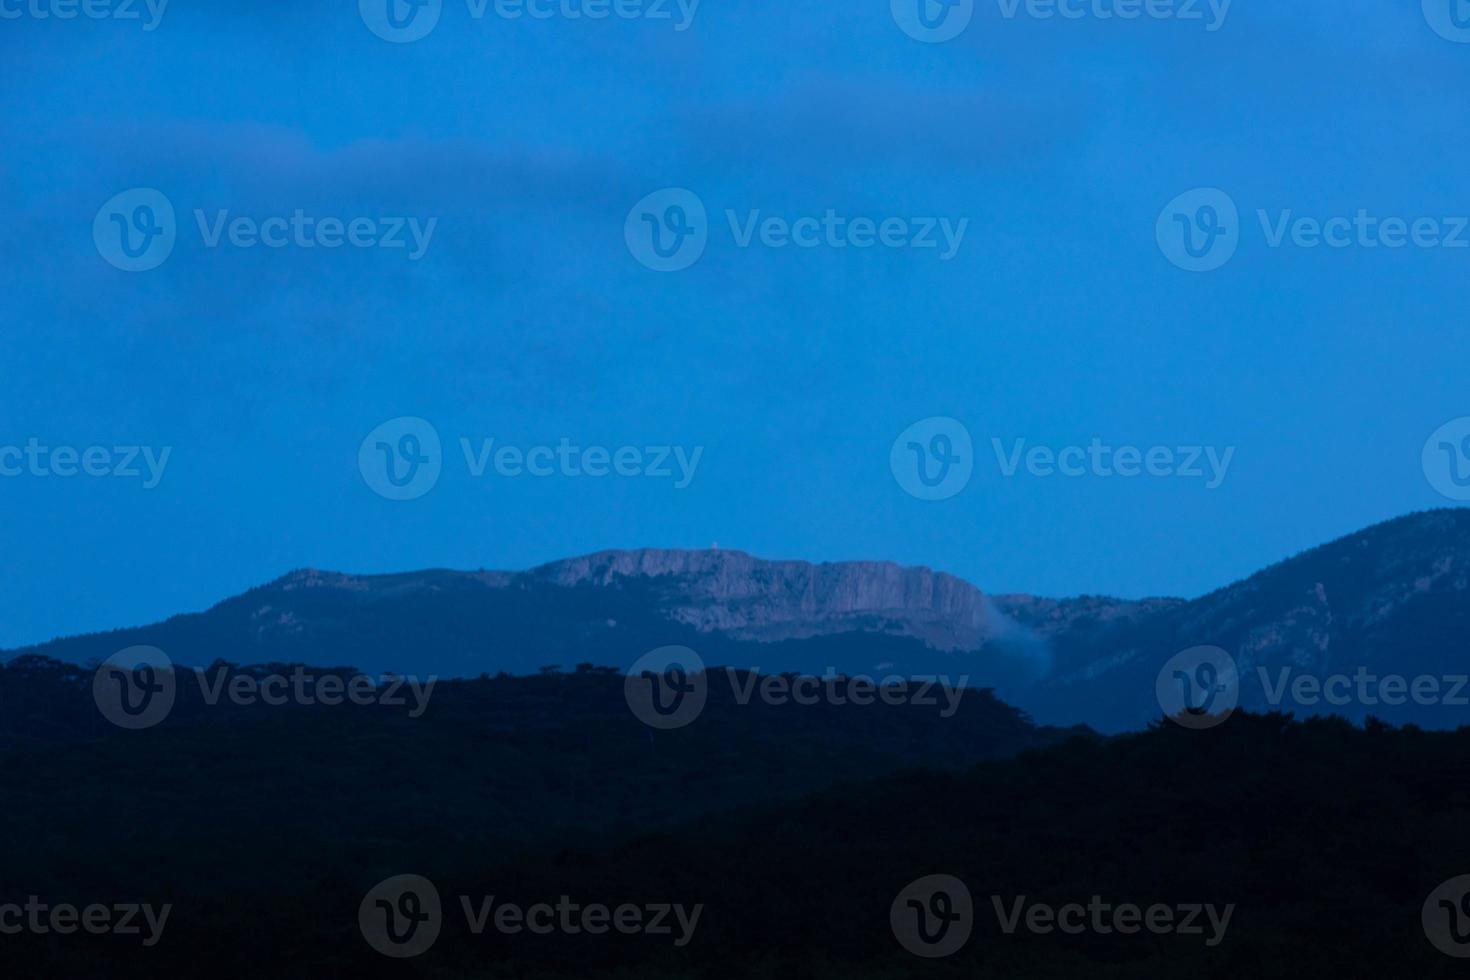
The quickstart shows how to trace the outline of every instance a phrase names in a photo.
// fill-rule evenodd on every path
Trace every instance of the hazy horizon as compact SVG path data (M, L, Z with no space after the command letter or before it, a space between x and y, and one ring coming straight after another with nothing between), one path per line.
M94 630L62 633L0 647L12 650L28 648L81 634L142 627L173 616L201 613L252 588L271 584L300 571L313 571L357 577L389 577L440 572L467 574L482 572L517 574L548 565L609 552L642 551L722 551L740 553L762 562L802 562L815 565L878 562L897 564L904 568L920 567L959 578L974 586L987 596L1033 595L1039 598L1057 599L1096 596L1132 601L1163 599L1195 600L1246 579L1265 569L1348 535L1338 535L1291 554L1279 556L1230 580L1217 583L1197 594L1187 595L1156 593L1133 595L1077 592L1046 594L989 586L949 570L920 562L911 564L873 557L857 557L813 560L795 556L755 554L746 549L715 543L703 548L661 547L600 548L516 568L483 566L473 567L452 567L443 565L376 571L308 565L285 569L257 582L252 582L232 592L214 597L198 607L173 609L152 619L119 622ZM1468 510L1464 508L1428 508L1376 522L1354 531L1359 531L1437 510Z

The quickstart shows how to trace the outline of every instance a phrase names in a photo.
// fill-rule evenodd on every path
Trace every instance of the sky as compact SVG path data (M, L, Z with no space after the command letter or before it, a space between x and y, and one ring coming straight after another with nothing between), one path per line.
M196 611L300 566L370 574L430 567L515 569L604 548L723 546L773 558L891 560L954 572L990 592L1197 596L1314 545L1405 512L1460 502L1434 456L1470 433L1466 314L1470 42L1448 0L1191 3L1124 20L1128 0L1068 0L1068 18L1013 0L925 1L929 30L906 0L817 3L615 0L623 16L570 16L614 5L536 0L541 17L513 16L521 0L333 3L89 0L90 17L61 0L0 0L0 553L6 555L0 648ZM1392 248L1391 218L1418 231Z

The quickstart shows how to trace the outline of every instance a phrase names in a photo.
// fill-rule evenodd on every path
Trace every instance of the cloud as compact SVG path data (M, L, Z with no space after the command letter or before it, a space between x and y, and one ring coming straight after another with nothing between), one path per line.
M795 166L803 173L818 170L837 175L882 167L910 167L909 173L938 172L953 176L969 173L993 173L1036 164L1081 141L1092 127L1083 100L1011 86L933 85L902 78L812 76L771 98L730 100L710 106L686 106L679 110L690 154L706 167L751 169L752 164L775 171Z

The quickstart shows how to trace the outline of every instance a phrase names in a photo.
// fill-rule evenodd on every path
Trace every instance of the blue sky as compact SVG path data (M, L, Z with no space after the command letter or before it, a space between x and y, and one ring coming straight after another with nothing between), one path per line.
M455 0L424 39L395 45L372 34L352 4L239 5L172 0L154 31L121 19L1 19L0 286L0 445L172 447L162 480L24 473L0 478L0 549L8 558L0 647L139 622L202 607L299 566L373 573L432 566L514 568L613 546L732 547L771 557L890 559L952 571L993 592L1197 595L1304 548L1403 512L1450 503L1426 481L1420 449L1441 423L1468 415L1466 302L1470 248L1271 247L1255 213L1451 219L1470 213L1463 168L1470 145L1470 48L1437 35L1417 3L1359 0L1327 6L1236 0L1217 31L1198 21L1006 18L997 0L978 0L969 28L945 44L919 43L900 30L887 2L800 5L702 0L687 31L667 20L475 19ZM739 247L724 215L820 216L830 209L846 217L968 220L953 258L914 248ZM1235 447L1226 478L1003 475L991 439L1064 449L1097 438L1114 447ZM193 212L260 220L300 210L314 217L437 220L421 259L397 249L207 246ZM703 447L695 478L471 475L460 438L518 446ZM709 211L707 249L689 269L655 273L630 255L623 227L636 201L669 186L691 190ZM973 476L957 495L931 502L907 494L889 467L892 443L911 423L937 415L958 419L973 438ZM93 219L113 195L138 187L160 190L177 211L177 245L157 269L121 272L98 254ZM1155 241L1161 208L1193 188L1220 188L1240 209L1238 252L1211 273L1176 268ZM426 418L443 440L442 475L415 500L385 500L359 470L359 444L382 421Z

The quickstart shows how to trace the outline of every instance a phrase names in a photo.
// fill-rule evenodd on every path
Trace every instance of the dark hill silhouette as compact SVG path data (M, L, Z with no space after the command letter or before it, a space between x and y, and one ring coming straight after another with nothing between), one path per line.
M1420 907L1436 885L1470 870L1470 847L1461 831L1470 816L1470 730L1439 733L1240 713L1208 732L1166 726L1113 740L1034 731L988 698L943 724L901 707L826 709L810 714L716 703L694 726L653 736L626 717L619 677L593 670L581 674L453 683L422 719L319 707L172 719L155 729L80 740L0 735L7 792L0 823L8 860L0 874L0 903L36 894L83 903L104 896L174 905L165 940L150 950L116 936L6 936L6 969L17 976L99 976L549 978L909 977L1042 978L1451 978L1461 967L1428 944ZM529 905L567 896L583 904L674 902L703 906L694 939L681 949L642 935L471 935L460 912L460 895ZM1230 926L1218 946L1181 935L1003 933L991 896L1061 905L1096 895L1112 903L1233 905ZM426 875L443 895L446 918L435 947L412 961L381 957L359 933L358 903L382 879L405 873ZM898 946L888 908L905 884L932 873L958 876L975 896L974 933L965 947L945 961L922 960ZM977 758L1038 743L1011 760Z
M417 718L412 705L207 703L200 686L181 672L175 705L164 720L145 730L125 731L106 721L93 698L91 673L56 661L22 658L0 670L0 740L9 794L0 810L9 839L29 842L9 854L0 882L46 881L71 892L86 883L211 889L221 867L236 861L241 835L268 829L276 843L234 870L234 881L270 890L276 878L333 866L295 848L318 845L327 827L334 844L372 863L392 862L401 847L496 855L532 844L624 838L742 803L794 798L834 783L918 765L947 769L1059 742L1070 732L1038 727L987 691L967 690L949 713L922 704L778 703L736 696L751 678L711 668L707 704L695 721L675 731L654 731L630 711L621 673L586 665L563 672L438 682ZM168 841L192 856L188 867L153 868L155 845L136 851L126 843L135 838ZM241 668L220 664L204 673L211 684L244 675L292 674L293 664ZM93 864L70 851L79 839L111 857ZM44 801L29 790L47 786Z

